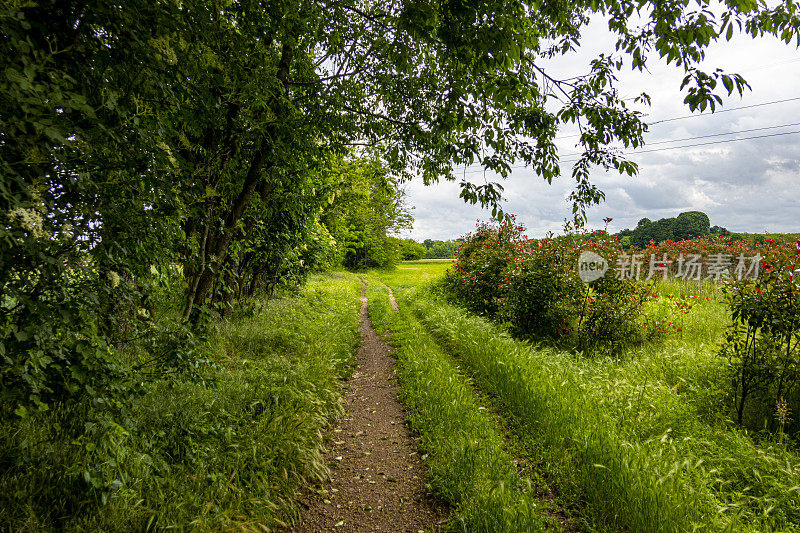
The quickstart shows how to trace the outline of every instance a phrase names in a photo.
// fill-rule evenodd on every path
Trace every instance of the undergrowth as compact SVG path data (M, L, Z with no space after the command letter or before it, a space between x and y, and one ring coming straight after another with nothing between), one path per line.
M214 531L225 529L272 530L293 520L298 515L294 500L301 484L326 477L327 469L320 452L322 444L321 428L342 412L340 380L350 372L359 338L358 330L360 282L353 276L316 277L298 296L259 302L251 311L217 325L209 337L216 367L207 371L204 382L179 378L160 382L136 399L127 421L108 433L111 457L95 467L106 482L89 499L77 467L92 459L96 443L74 439L84 429L73 427L81 417L57 407L24 420L4 430L0 439L0 529L19 531L39 531L45 529L111 531L179 529Z

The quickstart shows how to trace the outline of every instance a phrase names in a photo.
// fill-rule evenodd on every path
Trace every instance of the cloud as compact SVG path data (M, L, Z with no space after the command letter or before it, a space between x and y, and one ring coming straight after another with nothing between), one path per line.
M643 109L652 125L645 137L646 145L629 157L640 165L639 175L632 178L595 169L591 179L606 193L606 202L589 209L589 225L603 228L603 217L612 217L611 232L634 226L644 216L652 219L675 216L686 209L707 212L712 222L735 231L761 232L765 231L792 232L800 228L800 134L774 135L800 131L800 100L761 105L768 102L796 98L796 87L800 86L800 61L794 48L771 38L754 40L736 35L731 42L714 45L707 51L706 69L718 67L743 74L753 88L740 99L737 95L724 99L724 105L713 114L692 115L683 102L683 95L678 91L684 72L651 60L648 72L621 72L620 91L630 97L646 90L652 99L652 107ZM572 187L568 164L561 168L564 175L550 186L529 169L514 169L510 178L501 182L505 187L506 211L518 214L518 220L527 226L532 236L560 230L565 217L571 217L571 207L565 199ZM414 205L415 226L409 235L415 238L451 239L474 229L476 219L488 220L489 213L462 203L457 184L451 183L428 187L413 183L409 188L409 202ZM584 32L583 42L597 45L548 65L554 75L567 77L584 71L589 60L604 50L614 50L605 25L594 21ZM575 153L575 137L559 138L560 154ZM766 135L774 136L730 142L717 142ZM575 134L567 127L558 137ZM483 174L470 174L472 179L483 181ZM488 174L489 181L502 181Z

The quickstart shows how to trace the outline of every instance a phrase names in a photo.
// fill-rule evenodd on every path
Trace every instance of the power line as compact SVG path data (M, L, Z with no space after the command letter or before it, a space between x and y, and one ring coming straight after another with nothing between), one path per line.
M750 105L724 109L711 112L704 112L676 117L672 117L648 123L649 126L696 117L722 113L758 107L800 100L800 97L795 97L786 99L764 102ZM557 140L578 137L582 134L575 134L559 137L555 137L554 140Z
M742 70L740 71L744 73L750 72L767 69L777 66L781 66L786 64L795 62L800 61L800 58L794 58L772 63L770 64L762 65Z
M733 139L729 139L684 145L658 148L625 153L621 154L627 156L685 148L690 148L734 142L749 140L782 136L796 134L800 134L800 130L795 131L761 135L745 137ZM463 174L470 174L483 173L485 169L463 172ZM565 163L579 161L575 159L568 160L560 159L560 163ZM524 168L528 165L511 166L510 169L517 169ZM570 157L581 154L567 154L561 157ZM703 136L696 138L710 137L708 136ZM746 132L751 130L742 130ZM742 132L733 132L737 134ZM776 125L774 128L780 127ZM753 131L759 130L755 128Z
M784 99L771 101L712 112L707 112L664 119L650 123L652 125L712 114L719 113L728 112L800 100L800 97L795 97ZM664 141L649 143L651 145L665 144L671 142L678 142L686 140L698 139L758 131L766 130L799 125L800 123L792 123L783 125L760 128L756 128L734 132L716 134ZM484 168L471 171L465 171L471 166L479 165L479 163L464 167L464 174L472 174L484 172ZM580 134L560 137L555 137L554 140L579 137ZM761 136L739 139L734 139L726 142L731 142L742 140L761 138ZM646 153L659 150L658 148L653 150L639 151L634 153ZM521 168L525 168L526 165L509 167L512 169ZM580 154L566 154L561 157L568 157ZM694 145L688 145L685 147L690 147ZM701 146L705 144L700 144L696 146ZM790 132L786 134L796 133Z
M704 112L659 120L649 123L649 125L654 125L662 123L669 122L702 116L713 114L716 114L764 106L800 100L800 97L791 98L766 102L733 108L723 109L718 111L708 112Z
M665 144L673 142L679 142L683 141L731 135L751 132L775 129L800 125L800 122L794 123L766 127L755 128L730 132L691 137L647 143L650 145L654 145Z
M766 138L796 134L800 134L800 130L787 132L754 136L732 139L728 139L708 142L677 146L659 148L626 153L621 155L636 155L644 153L663 151L684 148L691 148L703 146L750 140L755 139ZM579 159L574 159L576 160L562 161L565 162L573 162Z
M709 138L747 133L759 131L771 130L800 125L800 121L796 123L793 123L757 128L721 133L675 139L648 143L650 146L670 143ZM581 155L581 152L566 154L559 156L564 158ZM637 151L634 153L645 153L652 150L644 150L642 151ZM748 137L751 138L760 138L757 136L755 137Z

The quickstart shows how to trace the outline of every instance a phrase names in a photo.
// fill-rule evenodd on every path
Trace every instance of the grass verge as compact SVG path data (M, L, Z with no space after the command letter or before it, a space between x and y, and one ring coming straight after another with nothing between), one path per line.
M511 339L497 327L445 303L424 298L411 299L400 296L401 307L412 306L416 314L446 350L456 356L481 389L499 401L530 450L535 450L537 462L551 474L561 493L581 511L589 528L640 531L687 531L695 529L717 531L797 531L800 508L797 456L780 445L756 446L745 433L701 419L695 407L654 375L648 380L648 365L631 379L618 370L624 366L603 361L589 361L569 353L535 347Z
M112 437L113 458L95 466L109 482L94 498L76 500L76 494L87 494L77 466L92 461L95 444L72 440L71 413L56 409L19 423L0 438L0 528L17 531L64 530L116 531L182 529L217 531L225 529L272 530L296 518L295 498L301 484L326 477L328 470L321 457L322 428L342 412L340 380L351 371L358 339L360 281L350 274L314 278L298 296L262 302L254 316L234 318L218 325L211 339L211 349L220 363L207 377L213 386L178 379L159 383L138 399L127 420Z
M408 309L402 307L399 313L392 313L386 288L373 282L368 287L369 310L373 325L378 332L392 331L391 342L397 347L398 369L402 388L401 399L406 408L411 426L416 435L428 468L430 489L434 495L453 507L456 513L447 526L451 531L521 532L557 528L557 522L545 513L545 504L536 497L529 481L520 476L512 458L505 450L500 432L476 398L473 389L461 376L450 358L442 352Z

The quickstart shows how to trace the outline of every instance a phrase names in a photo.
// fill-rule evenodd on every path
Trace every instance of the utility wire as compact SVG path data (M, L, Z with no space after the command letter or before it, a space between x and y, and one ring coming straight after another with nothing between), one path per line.
M800 100L800 97L791 98L766 102L733 108L722 109L718 111L708 112L704 112L659 120L648 124L652 125L669 122L713 114L716 114L764 106Z
M677 146L657 148L649 150L645 150L633 152L624 153L621 155L638 155L638 154L672 150L674 149L689 148L711 145L742 141L755 139L775 137L796 134L800 134L800 130L787 132L746 137L733 139L729 139ZM575 160L562 161L565 162L573 162L579 159L573 159Z
M771 130L800 125L800 123L792 123L788 124L742 130L731 132L714 134L661 141L647 144L651 146L655 145L694 140L746 133L758 131ZM645 153L653 151L671 149L680 147L669 147L659 149L635 151L630 153ZM754 139L760 138L765 136L754 136L746 138L725 140L719 142L731 142L739 140ZM580 155L583 153L581 152L571 153L560 156L565 158ZM685 147L702 146L708 144L716 144L714 143L698 143L700 144L685 145ZM778 135L789 134L795 132L779 133Z
M647 144L652 145L666 144L672 142L680 142L685 140L689 140L706 138L767 130L800 125L800 123L792 123L788 124L759 128L756 128L734 132L723 133L663 141L659 141ZM786 99L772 101L735 108L731 108L718 111L716 113L728 112L742 109L746 109L800 100L800 96ZM701 113L679 117L675 117L661 120L651 123L650 125L678 120L711 114L713 113ZM580 136L580 134L560 137L553 138L556 140ZM466 171L467 174L483 172L483 168L475 171ZM471 166L480 165L478 163L464 167L465 171ZM561 157L568 157L579 154L566 154ZM646 153L652 150L636 152L637 153ZM524 168L524 166L516 166L510 168ZM753 138L761 138L759 137L750 137Z
M786 99L772 101L732 108L722 109L718 111L710 112L703 112L695 114L681 116L668 118L648 123L649 126L696 117L735 111L740 110L771 105L793 101L800 100L800 97L795 97ZM553 138L556 140L580 137L581 134L574 134Z
M648 143L646 144L653 145L666 144L668 143L707 138L723 136L736 134L775 129L800 125L800 121L796 123L792 123L774 126L755 128L730 132L683 138Z
M733 139L728 139L684 145L658 148L625 153L621 154L626 156L677 149L686 148L690 148L734 142L749 140L782 136L796 134L800 134L800 130L795 131L752 136ZM485 169L463 172L463 174L473 174L485 172ZM568 160L560 159L560 163L565 163L579 161L575 159ZM526 165L520 165L509 167L512 169L526 168ZM567 154L561 157L570 157L581 154ZM742 132L733 132L737 134Z

